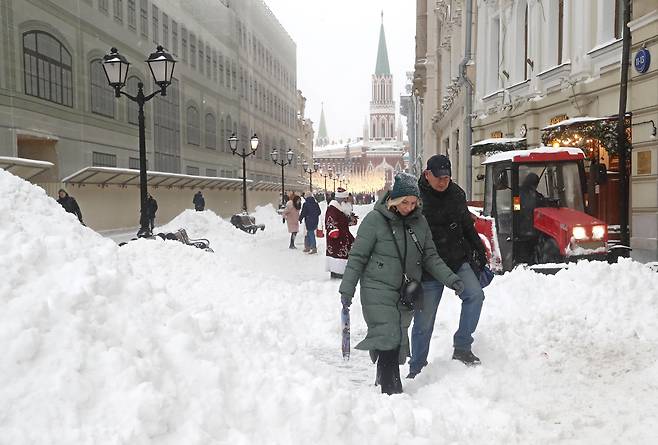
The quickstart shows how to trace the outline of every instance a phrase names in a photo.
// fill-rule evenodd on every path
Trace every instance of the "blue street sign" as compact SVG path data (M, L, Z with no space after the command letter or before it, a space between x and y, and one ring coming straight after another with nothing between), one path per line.
M636 54L634 60L634 64L636 71L640 73L644 73L648 71L650 64L651 59L649 51L645 48L641 48Z

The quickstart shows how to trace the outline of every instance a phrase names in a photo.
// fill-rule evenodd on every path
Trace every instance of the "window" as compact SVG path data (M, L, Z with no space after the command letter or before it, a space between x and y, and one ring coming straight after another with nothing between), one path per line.
M178 25L176 21L172 20L171 25L171 33L172 37L171 46L172 53L175 57L176 56L178 55Z
M59 41L49 34L38 31L30 31L23 35L24 74L25 94L34 96L73 108L72 79L72 59L70 53Z
M615 0L615 4L614 27L614 35L616 39L622 38L624 18L624 4L623 0Z
M210 48L206 45L205 51L206 57L206 76L211 79L211 53Z
M186 131L187 129L187 143L194 145L200 145L200 129L199 114L197 108L193 106L187 107Z
M90 64L91 112L112 118L115 118L115 102L114 91L108 84L100 59L95 59Z
M127 0L128 16L127 14L128 20L128 25L134 32L136 29L136 6L135 1L137 0Z
M128 99L127 104L127 117L130 124L138 125L138 104ZM142 81L136 76L131 76L127 79L126 86L127 93L133 96L136 96L138 91L138 83Z
M524 70L524 80L529 79L528 70L528 64L529 56L528 52L529 38L529 28L528 24L529 20L529 7L527 2L525 6L524 17L524 58L523 62Z
M205 142L206 148L212 149L216 149L216 120L215 116L211 113L207 113L205 117Z
M187 63L188 61L188 45L187 47L188 35L187 30L185 27L181 27L181 42L182 60Z
M98 7L101 12L105 14L108 14L108 0L98 0Z
M230 116L229 114L226 118L225 127L225 132L223 138L223 145L225 153L230 151L230 147L228 141L229 137L231 137L232 131L232 121Z
M220 53L218 57L219 59L219 75L220 85L224 87L224 59L222 54Z
M199 176L200 172L198 167L191 166L187 166L186 169L186 174L191 175Z
M123 21L123 0L114 0L114 18L117 22L122 23Z
M203 42L200 38L198 42L199 54L199 58L198 62L199 70L203 76L204 72L204 46Z
M232 63L232 82L233 90L236 91L237 91L237 73L236 64L234 63Z
M180 172L180 114L178 81L172 78L172 83L167 89L167 95L159 97L154 102L154 139L155 169L158 171L171 172L176 173Z
M215 169L210 168L206 168L206 176L211 177L217 177L217 170Z
M153 43L158 44L159 44L159 10L157 6L153 4L152 7L152 31Z
M196 68L196 55L197 57L196 48L196 38L194 34L190 32L189 36L190 44L190 50L189 48L190 56L190 65L192 68Z
M168 16L164 13L162 15L162 39L161 43L163 47L168 48L169 48L169 20Z
M140 162L139 158L131 157L129 157L129 169L139 170L140 168Z
M148 0L140 0L140 19L141 35L148 38Z
M117 167L117 159L116 155L112 154L105 153L99 152L92 152L92 166L107 167Z
M212 77L215 83L218 79L218 73L217 52L213 48L212 53Z
M563 47L564 35L563 37L564 27L564 0L558 0L558 36L557 59L557 65L560 65L562 63Z

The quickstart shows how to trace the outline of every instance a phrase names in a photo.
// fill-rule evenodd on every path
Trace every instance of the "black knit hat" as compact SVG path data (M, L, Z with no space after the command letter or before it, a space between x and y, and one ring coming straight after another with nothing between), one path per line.
M420 197L420 194L417 182L418 181L416 177L410 174L403 172L399 172L395 177L394 184L392 189L390 193L390 199L394 199L405 196L413 196Z
M447 176L451 176L451 163L448 157L444 155L434 155L428 159L427 164L427 170L430 170L435 177Z

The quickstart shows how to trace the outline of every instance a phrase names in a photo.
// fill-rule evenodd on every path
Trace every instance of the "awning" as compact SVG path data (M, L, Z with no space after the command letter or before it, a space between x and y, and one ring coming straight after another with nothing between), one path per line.
M614 118L606 117L592 117L586 116L584 117L579 117L567 119L551 125L542 128L542 131L560 127L564 127L573 125L591 123L591 122L609 120Z
M202 189L240 189L242 185L242 179L190 175L164 172L147 171L147 186L152 187L171 187ZM104 187L109 185L130 186L139 186L140 170L109 167L87 167L63 179L62 182L74 185L99 185ZM247 184L254 183L248 179Z
M45 161L39 161L30 159L13 157L4 157L0 156L0 168L4 169L9 172L26 180L28 180L42 172L51 168L55 164Z
M477 142L471 145L471 155L477 155L514 150L522 150L527 149L527 143L526 138L489 138Z

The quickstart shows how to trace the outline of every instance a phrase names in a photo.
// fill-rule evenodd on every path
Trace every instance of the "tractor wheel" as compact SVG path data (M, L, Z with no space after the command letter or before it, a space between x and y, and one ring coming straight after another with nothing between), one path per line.
M561 254L558 246L556 241L552 238L545 236L541 236L538 242L536 252L536 264L556 263L560 263L564 262L564 258Z

